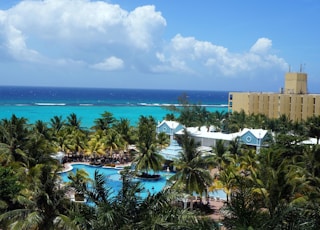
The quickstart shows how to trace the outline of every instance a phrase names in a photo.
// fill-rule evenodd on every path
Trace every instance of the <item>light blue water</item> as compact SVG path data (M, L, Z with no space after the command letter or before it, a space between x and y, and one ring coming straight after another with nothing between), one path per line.
M119 173L121 169L107 168L97 167L89 165L79 164L73 164L72 167L73 167L72 171L74 174L77 170L82 169L86 170L88 173L90 178L94 179L94 174L96 170L97 170L104 175L105 175L106 183L110 188L112 188L114 194L116 195L120 190L122 185L121 176ZM158 180L152 181L148 180L136 179L133 180L140 181L141 181L143 189L143 193L142 191L140 195L144 199L146 197L148 193L152 194L160 192L165 186L167 182L167 179L171 177L174 174L167 172L161 171L157 173L161 175L161 178ZM65 182L69 182L68 176L68 172L64 172L66 173L61 173L62 180Z
M158 121L162 121L166 114L171 112L161 107L145 106L117 106L119 107L111 106L0 106L0 119L5 118L10 118L14 114L18 117L23 117L27 118L29 123L33 123L38 120L41 120L45 122L51 122L49 120L55 116L60 116L64 119L72 113L76 113L77 117L81 119L81 127L91 128L94 124L94 120L101 117L101 115L106 111L111 112L116 119L125 118L129 120L131 125L136 125L141 115L148 116L152 116Z
M93 180L95 171L97 170L105 176L107 184L112 190L115 196L120 190L122 185L121 176L119 173L121 169L109 168L105 168L82 164L73 164L72 167L73 167L72 172L75 174L76 170L83 169L87 171L89 175ZM143 198L147 197L148 193L153 194L160 192L167 184L167 180L174 174L170 172L161 171L157 172L162 176L159 180L152 181L148 180L136 179L134 180L138 180L141 182L144 189L139 195ZM210 196L218 197L221 199L226 200L226 195L223 190L216 190L218 191L210 192ZM68 176L68 172L64 172L66 173L61 173L62 181L67 182L69 181Z

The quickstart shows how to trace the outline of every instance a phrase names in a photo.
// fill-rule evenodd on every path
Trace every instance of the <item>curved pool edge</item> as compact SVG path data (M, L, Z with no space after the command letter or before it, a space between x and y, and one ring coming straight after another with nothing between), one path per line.
M72 171L73 167L72 168L72 164L66 163L64 164L63 165L63 169L60 171L58 171L59 174L64 173L71 171Z
M71 163L65 163L63 168L64 169L58 172L59 173L64 173L69 172L73 170L73 166L71 165L86 165L92 167L101 168L114 169L118 170L122 170L126 167L131 165L132 164L120 165L114 167L108 166L98 166L92 165L86 162L73 162Z

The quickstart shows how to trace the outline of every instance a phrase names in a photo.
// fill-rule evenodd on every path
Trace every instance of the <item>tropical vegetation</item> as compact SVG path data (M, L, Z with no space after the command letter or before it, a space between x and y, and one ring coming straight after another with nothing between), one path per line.
M177 138L182 147L179 158L172 162L176 172L162 192L142 198L138 194L145 188L132 178L138 173L152 174L162 169L163 160L158 151L169 144L167 137L156 133L156 123L153 117L141 116L137 127L132 126L127 119L116 120L111 113L106 112L94 121L94 126L87 130L81 126L81 119L75 114L71 114L67 117L55 116L47 123L40 121L30 124L26 118L14 116L0 120L0 229L218 229L218 225L199 209L185 208L181 203L183 196L205 196L217 189L224 189L227 196L222 212L224 217L222 224L228 229L318 229L320 225L320 150L319 144L311 145L302 144L302 141L312 137L320 140L320 117L313 117L301 122L293 122L283 115L276 119L270 119L263 115L248 115L243 112L230 114L219 112L209 112L200 105L190 105L182 98L182 106L170 109L180 112L176 119L185 126L215 126L217 131L228 132L238 131L245 127L266 129L273 133L273 140L257 154L256 150L241 144L237 139L230 143L218 142L209 155L199 151L198 144L187 133ZM84 171L69 175L70 183L62 184L59 172L64 165L51 156L60 151L66 154L65 161L87 161L93 164L113 164L134 161L137 172L124 170L121 175L123 186L117 195L106 184L105 178L97 170L94 177L90 179ZM67 195L72 190L84 196L89 204L72 202ZM171 113L166 118L175 118ZM137 148L131 149L132 144ZM214 168L216 173L211 173Z

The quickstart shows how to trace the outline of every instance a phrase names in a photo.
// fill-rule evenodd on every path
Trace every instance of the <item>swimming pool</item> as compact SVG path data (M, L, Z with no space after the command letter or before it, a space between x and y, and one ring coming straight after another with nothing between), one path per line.
M98 167L85 164L72 164L72 172L74 173L80 169L84 169L88 173L90 178L94 178L94 173L97 169L101 173L106 176L106 184L111 188L115 196L120 191L122 184L120 172L121 168L112 168ZM166 185L167 179L171 177L171 176L175 174L170 172L164 171L157 172L162 176L159 180L153 180L133 179L141 182L142 186L144 189L140 194L141 197L147 197L148 193L153 194L160 192ZM210 196L214 196L222 199L226 199L226 195L223 190L219 190L211 193L210 192ZM70 171L61 173L61 177L63 182L69 182L68 175Z
M97 170L104 175L105 175L106 180L106 184L113 190L115 196L121 188L122 184L120 172L121 168L113 168L97 167L89 165L83 164L72 164L72 170L70 171L61 173L62 181L65 182L69 182L68 176L69 172L71 172L75 173L78 169L83 169L88 173L90 178L94 178L94 172ZM145 189L139 194L143 197L147 197L148 192L152 194L160 192L165 186L167 182L167 178L169 178L174 174L172 173L163 171L159 171L161 172L157 172L162 176L159 180L152 181L154 180L133 179L140 182L141 180L142 186Z

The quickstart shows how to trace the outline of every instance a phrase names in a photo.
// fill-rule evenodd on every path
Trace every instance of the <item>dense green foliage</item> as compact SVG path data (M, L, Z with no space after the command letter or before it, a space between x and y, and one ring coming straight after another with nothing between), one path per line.
M70 183L62 186L58 171L62 169L60 163L51 156L56 152L61 151L66 153L69 158L78 160L89 159L96 160L111 158L115 155L124 156L125 151L128 158L133 154L142 170L157 170L161 168L162 158L158 155L158 150L168 145L168 137L161 135L157 136L155 132L155 120L151 117L141 117L139 127L131 127L127 119L115 120L110 113L106 112L95 123L91 130L83 129L81 125L81 119L72 114L65 120L55 115L48 124L38 120L35 124L29 124L25 118L19 118L13 115L10 119L0 120L0 229L120 229L216 229L217 225L211 220L194 211L184 209L176 202L179 194L168 190L155 195L150 195L144 200L138 195L143 189L139 183L132 182L132 176L127 171L123 173L123 185L121 191L117 194L110 193L112 188L108 188L104 177L97 172L93 180L89 179L86 173L82 171L69 175ZM95 206L72 202L66 195L73 191L84 196L89 202L93 202ZM139 153L129 153L128 144L136 144Z
M146 172L159 170L163 159L158 154L159 150L168 145L168 139L163 135L157 135L155 131L156 121L151 117L141 116L138 126L133 128L127 119L116 120L110 113L106 112L99 117L91 129L82 129L81 120L74 114L70 114L65 121L62 117L54 116L49 123L38 121L30 125L25 118L19 118L14 115L9 119L1 119L0 124L0 228L5 229L217 229L217 225L197 210L184 209L178 201L185 194L195 194L202 195L213 189L224 189L228 198L222 211L225 217L222 224L229 229L318 229L320 225L320 145L302 145L301 141L313 136L319 141L320 117L313 117L301 122L292 122L283 115L278 119L269 119L262 115L248 115L241 113L226 114L217 112L210 113L200 105L189 106L185 100L182 106L176 109L181 115L177 118L182 124L191 126L212 125L224 132L233 132L245 127L267 129L274 132L274 139L270 141L268 148L263 148L258 155L254 149L242 145L236 140L226 145L221 141L212 149L213 155L203 155L197 150L198 144L186 133L179 141L183 148L180 157L172 164L178 169L168 189L143 199L139 195L142 189L141 184L132 182L132 175L127 171L122 173L123 186L118 194L111 194L111 188L107 187L104 178L97 172L93 180L89 180L83 171L69 176L72 182L66 186L61 186L58 171L62 169L60 163L51 157L54 152L63 151L72 159L81 160L85 159L96 163L102 160L114 160L121 161L135 159L138 169ZM71 188L77 192L83 194L94 206L71 202L66 195ZM209 173L213 166L220 170L214 175ZM135 152L128 148L133 144L138 147Z

